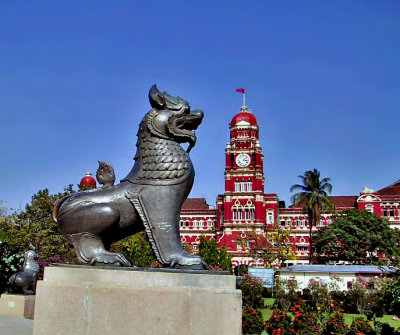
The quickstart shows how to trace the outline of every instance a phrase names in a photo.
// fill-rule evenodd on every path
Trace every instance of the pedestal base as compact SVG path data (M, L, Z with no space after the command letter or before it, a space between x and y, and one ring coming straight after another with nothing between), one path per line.
M4 314L23 317L33 319L34 315L35 301L35 295L28 295L6 294L2 294L0 298L0 314Z
M192 273L151 269L146 271L130 268L110 269L81 266L82 267L46 267L44 280L38 282L36 296L36 306L33 335L68 334L74 335L129 334L169 334L173 335L186 334L241 334L241 291L235 289L235 277L230 275L203 274L199 271Z

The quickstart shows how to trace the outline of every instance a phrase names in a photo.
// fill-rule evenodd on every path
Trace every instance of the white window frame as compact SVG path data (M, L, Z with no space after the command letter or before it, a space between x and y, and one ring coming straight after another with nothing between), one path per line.
M274 224L274 213L270 211L268 212L267 213L267 224Z

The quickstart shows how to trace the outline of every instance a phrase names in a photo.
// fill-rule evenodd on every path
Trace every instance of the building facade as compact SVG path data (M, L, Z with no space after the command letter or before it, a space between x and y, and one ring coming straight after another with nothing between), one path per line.
M309 220L300 206L294 206L286 207L284 202L279 200L278 195L273 193L264 194L264 185L263 158L262 149L259 139L259 127L255 117L246 106L242 106L240 113L234 116L229 126L230 138L225 150L225 188L224 193L217 196L216 207L208 205L204 199L196 198L188 198L182 207L180 219L180 230L182 243L190 245L195 253L198 249L201 235L205 235L206 239L216 239L219 247L225 246L232 257L233 265L262 266L249 255L249 236L264 236L277 230L288 232L291 246L296 256L296 260L287 261L291 264L307 264L309 257ZM366 188L357 196L329 196L335 205L336 213L347 209L356 208L374 213L389 220L391 227L400 229L400 180L376 192ZM328 225L332 222L332 214L323 213L316 229Z

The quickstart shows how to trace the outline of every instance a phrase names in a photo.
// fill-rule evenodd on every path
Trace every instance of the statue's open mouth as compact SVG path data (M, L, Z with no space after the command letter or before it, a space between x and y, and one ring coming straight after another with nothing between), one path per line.
M168 131L173 135L176 140L180 143L188 142L189 146L187 150L189 152L194 145L195 145L196 139L195 131L201 123L203 118L203 112L200 110L191 111L190 114L184 114L178 115L174 117L171 117L168 123Z

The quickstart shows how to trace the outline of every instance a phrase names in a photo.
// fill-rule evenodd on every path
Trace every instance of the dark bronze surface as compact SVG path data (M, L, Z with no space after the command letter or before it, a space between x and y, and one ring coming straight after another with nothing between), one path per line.
M38 259L38 254L34 246L29 245L28 251L24 255L24 262L21 271L12 275L9 279L9 284L12 291L16 292L20 290L26 295L35 294L37 278L40 270L39 264L35 261Z
M57 222L62 233L74 247L79 260L90 265L131 266L130 262L121 254L111 252L107 250L110 244L145 229L158 261L165 267L178 268L201 269L208 267L200 256L189 255L182 249L179 230L179 216L182 204L191 190L194 178L194 169L188 154L195 144L196 138L194 131L202 123L203 113L200 109L191 111L189 103L181 98L161 93L154 84L149 93L149 98L152 108L145 116L139 126L135 164L127 176L116 187L106 180L112 180L113 171L111 177L103 178L105 187L95 190L80 192L62 199L54 206L53 219ZM184 150L179 143L189 143L188 150Z

